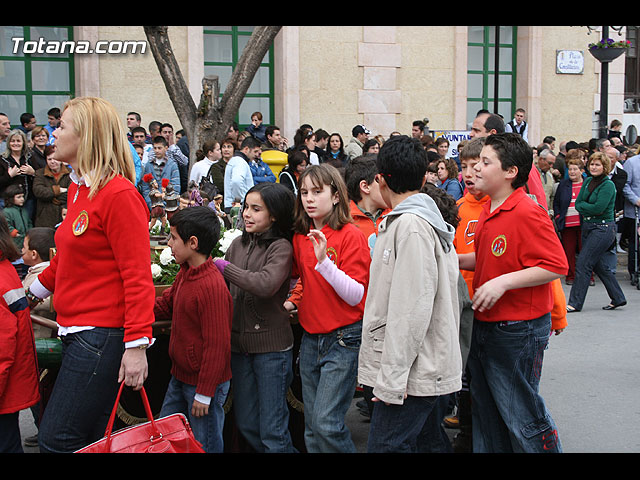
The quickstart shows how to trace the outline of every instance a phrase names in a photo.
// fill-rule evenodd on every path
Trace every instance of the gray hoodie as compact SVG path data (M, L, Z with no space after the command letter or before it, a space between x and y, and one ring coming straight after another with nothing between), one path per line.
M453 242L455 234L455 230L453 226L445 222L437 206L434 201L429 195L423 193L419 193L410 196L395 207L392 211L387 214L387 217L398 216L407 213L412 213L419 216L431 224L438 236L445 252L449 252L453 247Z
M370 279L364 311L362 341L359 356L358 382L373 388L374 395L386 403L403 404L405 394L413 396L436 396L458 391L461 387L462 359L459 338L460 313L458 299L458 286L459 272L457 255L453 246L454 228L444 221L434 201L427 194L416 194L409 197L391 211L379 225L379 232L374 248L370 270Z

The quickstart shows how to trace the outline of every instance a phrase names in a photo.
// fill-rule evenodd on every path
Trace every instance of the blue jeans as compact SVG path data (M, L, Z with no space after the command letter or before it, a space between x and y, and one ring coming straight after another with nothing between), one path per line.
M514 322L483 322L474 320L471 346L468 361L471 381L470 385L472 409L473 453L519 453L562 452L561 446L556 427L539 392L544 352L548 344L551 328L550 313L536 319Z
M386 404L381 401L374 402L367 448L368 453L451 453L452 449L448 438L441 425L448 403L449 395L424 397L408 396L402 405Z
M191 415L191 411L197 387L179 381L172 375L164 398L159 417L164 417L176 413L181 413L186 416L197 441L201 443L206 453L223 453L223 430L225 415L223 407L229 392L230 380L219 384L209 406L208 414L201 417L195 417Z
M609 250L615 240L616 228L615 222L603 223L592 223L584 222L582 226L582 247L576 262L576 273L567 303L578 311L582 309L588 289L591 273L594 272L601 280L612 302L618 304L627 301L615 277L615 265L612 265L612 256Z
M286 351L252 354L232 353L231 358L233 397L233 409L237 427L253 449L260 453L288 453L295 452L289 430L289 411L287 403L287 392L293 379L292 348Z
M340 328L326 334L311 334L304 332L302 337L299 356L305 426L305 445L309 453L355 453L356 449L345 421L345 416L354 396L357 376L358 355L361 342L362 320L353 324Z
M61 453L72 452L98 440L104 436L109 416L113 408L119 387L118 375L124 348L124 330L113 328L95 328L90 330L64 335L62 339L62 363L52 392L40 423L38 437L40 452Z

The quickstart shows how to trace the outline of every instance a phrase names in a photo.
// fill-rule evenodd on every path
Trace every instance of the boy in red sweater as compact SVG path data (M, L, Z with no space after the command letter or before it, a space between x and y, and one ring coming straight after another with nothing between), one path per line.
M551 331L551 312L554 302L551 282L567 273L568 263L547 212L527 195L524 188L531 170L532 150L518 134L506 133L488 136L476 167L476 188L490 196L490 201L486 203L480 216L475 234L475 253L459 254L460 269L475 270L473 304L475 315L468 365L471 381L473 436L473 453L492 452L562 452L556 427L538 390L544 353Z
M221 274L214 264L210 254L219 239L220 225L215 213L207 207L202 206L179 210L170 220L170 238L168 242L176 262L181 268L172 286L156 299L155 312L157 320L172 320L169 354L172 360L171 378L160 413L161 417L180 412L187 416L195 437L200 442L207 453L221 453L223 449L222 431L225 417L223 405L227 397L231 378L230 357L230 342L233 300Z

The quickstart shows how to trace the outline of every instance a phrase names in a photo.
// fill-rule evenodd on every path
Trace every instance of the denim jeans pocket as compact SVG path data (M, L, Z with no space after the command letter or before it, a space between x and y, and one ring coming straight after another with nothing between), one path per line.
M69 337L69 340L74 340L88 352L97 355L102 355L107 344L110 340L118 338L122 339L124 335L124 330L119 329L93 328L89 330L85 330L71 334L74 337Z
M358 351L361 345L362 331L362 322L360 321L356 323L343 328L341 328L336 331L336 336L338 344L346 348Z
M540 438L541 451L553 451L559 448L559 444L558 433L551 419L547 414L542 418L537 419L521 427L521 432L524 438L530 441L538 437ZM532 442L531 445L538 445L538 442Z

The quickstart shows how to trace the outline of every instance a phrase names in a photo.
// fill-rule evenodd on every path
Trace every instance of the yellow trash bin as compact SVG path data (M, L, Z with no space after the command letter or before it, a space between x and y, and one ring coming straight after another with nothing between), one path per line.
M288 161L288 157L287 153L277 150L263 150L261 157L264 162L268 164L270 168L274 175L278 178L280 171L287 165Z

